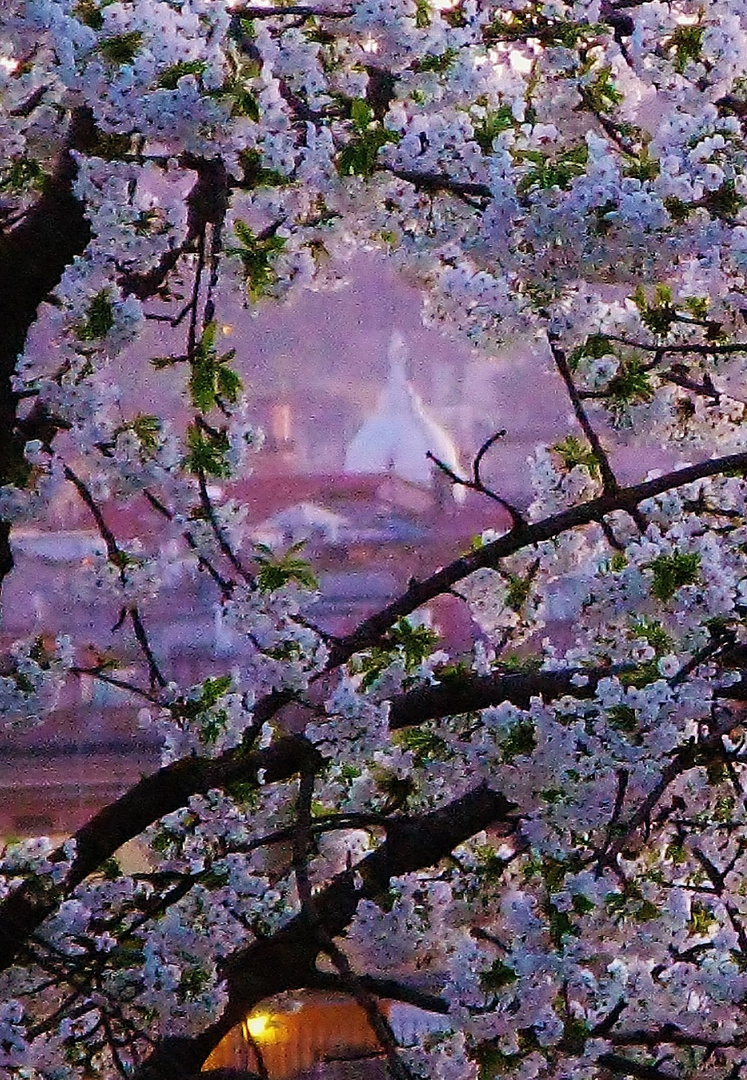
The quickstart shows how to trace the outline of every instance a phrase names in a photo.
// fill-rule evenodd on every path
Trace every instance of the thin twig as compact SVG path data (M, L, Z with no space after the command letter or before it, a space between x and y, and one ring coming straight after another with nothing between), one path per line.
M480 471L482 462L487 451L501 438L506 434L505 430L500 430L489 437L481 446L474 459L472 469L472 479L467 479L460 476L445 463L430 451L426 452L426 457L434 463L452 482L456 486L461 486L483 495L495 501L508 512L512 522L512 530L524 530L527 526L526 519L515 506L492 490L483 482Z

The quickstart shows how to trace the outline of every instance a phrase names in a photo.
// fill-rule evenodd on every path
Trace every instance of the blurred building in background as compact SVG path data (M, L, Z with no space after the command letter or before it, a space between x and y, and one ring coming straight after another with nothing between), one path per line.
M468 549L474 536L488 528L503 531L511 523L501 505L456 486L427 455L428 451L458 474L469 453L423 403L407 376L407 350L403 336L395 331L389 345L388 370L377 403L342 447L340 469L333 473L312 473L303 466L295 440L291 402L277 401L269 412L266 444L250 477L210 489L216 502L231 496L247 508L241 557L251 560L253 542L263 543L279 553L300 542L320 581L320 597L311 614L316 624L329 633L343 634L406 587L410 577L421 578ZM0 732L0 834L69 833L159 763L159 749L153 735L138 727L139 699L93 677L72 678L56 711L39 727L8 727ZM116 677L144 685L144 665L127 619L117 627L120 613L109 599L76 594L82 572L104 556L105 548L91 515L71 487L46 521L12 532L16 567L4 585L0 648L27 634L69 633L75 642L89 646L90 662L107 653L120 659ZM164 587L141 612L155 656L166 677L187 686L239 664L249 645L223 625L219 593L209 575L200 571L177 529L172 532ZM163 544L165 523L141 495L126 505L102 505L103 516L120 543L139 537L146 552ZM465 605L450 595L435 600L421 615L437 629L448 647L458 653L468 650L477 632Z

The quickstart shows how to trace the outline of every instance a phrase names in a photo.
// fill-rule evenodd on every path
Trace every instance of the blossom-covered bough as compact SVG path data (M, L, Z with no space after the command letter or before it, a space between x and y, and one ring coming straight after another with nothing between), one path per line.
M62 487L82 501L104 543L86 581L141 652L141 675L126 676L75 641L29 637L2 659L0 711L10 723L43 721L64 682L85 676L123 687L164 738L164 764L57 849L44 839L7 845L0 867L0 1071L11 1080L117 1076L162 1080L196 1074L227 1031L269 995L304 988L344 989L364 1005L394 1077L740 1078L747 1067L747 937L744 702L746 566L747 183L747 6L738 0L523 2L384 0L228 7L218 0L8 0L0 17L0 576L12 574L13 526L41 515ZM241 507L211 495L211 481L246 470L258 445L231 353L220 353L217 330L222 299L235 289L252 305L330 283L351 251L379 246L423 283L428 318L461 328L481 349L528 341L556 367L573 411L566 437L534 455L534 500L503 535L484 534L469 553L421 580L342 639L314 629L313 575L296 554L241 549ZM117 537L106 507L137 498L210 579L223 619L246 644L241 663L192 686L177 685L148 633L148 607L161 588L169 557ZM147 321L161 321L174 353L149 359L185 389L189 421L135 411L123 391ZM411 615L444 591L462 596L486 631L471 657L449 657ZM685 465L623 485L613 447L623 440L674 447ZM378 999L418 1003L443 1020L413 1045L398 1046ZM149 871L124 874L115 854L135 836L148 848ZM548 640L545 625L560 616L572 630L570 643ZM478 454L472 475L452 480L484 491Z

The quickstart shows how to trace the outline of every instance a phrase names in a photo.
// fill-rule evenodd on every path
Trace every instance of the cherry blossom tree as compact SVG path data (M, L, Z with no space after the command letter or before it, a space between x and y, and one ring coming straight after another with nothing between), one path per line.
M0 1069L11 1080L118 1076L162 1080L196 1074L223 1036L267 996L297 988L343 988L364 1005L395 1078L549 1077L738 1080L747 1068L747 900L745 896L745 473L747 4L740 0L505 0L363 0L226 6L221 0L6 0L0 19L0 576L13 573L13 527L41 515L62 487L81 500L104 543L96 572L100 596L140 648L142 673L125 686L164 736L163 765L58 848L42 839L7 845L0 869ZM378 246L423 283L427 318L457 327L486 352L521 339L549 358L566 388L574 419L564 439L538 450L532 462L533 503L522 512L482 482L483 446L469 475L450 477L504 503L512 526L420 581L341 639L315 629L313 575L296 556L241 548L241 507L212 497L209 482L249 468L257 443L231 353L220 353L216 330L222 298L236 291L250 307L331 283L349 253ZM107 520L106 505L140 498L210 579L223 617L245 643L243 663L189 687L174 682L148 638L148 604L162 583L168 555L122 541ZM0 711L9 723L43 722L64 682L84 677L122 683L112 663L90 664L77 641L28 638L2 660ZM187 425L123 405L119 357L154 319L180 339L172 355L150 358L182 386L191 411ZM487 628L470 659L449 657L410 616L443 592L457 593ZM615 444L672 445L688 465L621 484ZM379 1003L382 998L419 1004L441 1019L439 1029L399 1047ZM127 875L115 861L119 847L136 836L148 848L150 872ZM552 642L543 628L558 610L573 629L571 643ZM54 340L31 334L38 318Z

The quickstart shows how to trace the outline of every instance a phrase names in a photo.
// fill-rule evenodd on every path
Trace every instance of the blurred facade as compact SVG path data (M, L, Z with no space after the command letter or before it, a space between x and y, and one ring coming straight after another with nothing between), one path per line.
M348 441L341 470L332 474L304 472L294 437L291 408L285 401L276 402L268 416L267 441L251 477L211 491L214 499L233 497L247 508L242 556L250 559L252 542L262 542L279 553L304 540L303 554L319 576L320 598L310 614L321 629L340 635L404 589L410 577L422 578L467 549L472 538L488 527L501 531L509 526L508 515L495 503L456 487L426 455L428 450L456 472L465 453L425 406L407 378L405 342L395 332L389 347L389 370L377 404ZM9 727L0 732L0 834L66 833L82 825L95 811L159 765L159 749L153 736L138 727L139 700L90 676L71 679L56 711L39 727ZM67 633L90 650L80 663L108 654L120 658L116 676L143 685L143 663L127 622L117 629L118 612L111 601L76 594L80 572L100 558L105 548L88 511L71 489L43 523L13 530L16 568L4 586L0 648L27 634ZM248 645L223 626L218 592L208 574L197 571L194 559L176 531L170 545L166 582L156 598L142 607L142 618L159 665L167 677L189 686L238 663ZM103 505L104 518L120 542L139 536L146 551L163 544L163 522L140 496L127 505ZM454 652L466 651L477 633L464 604L448 595L433 602L424 614Z

